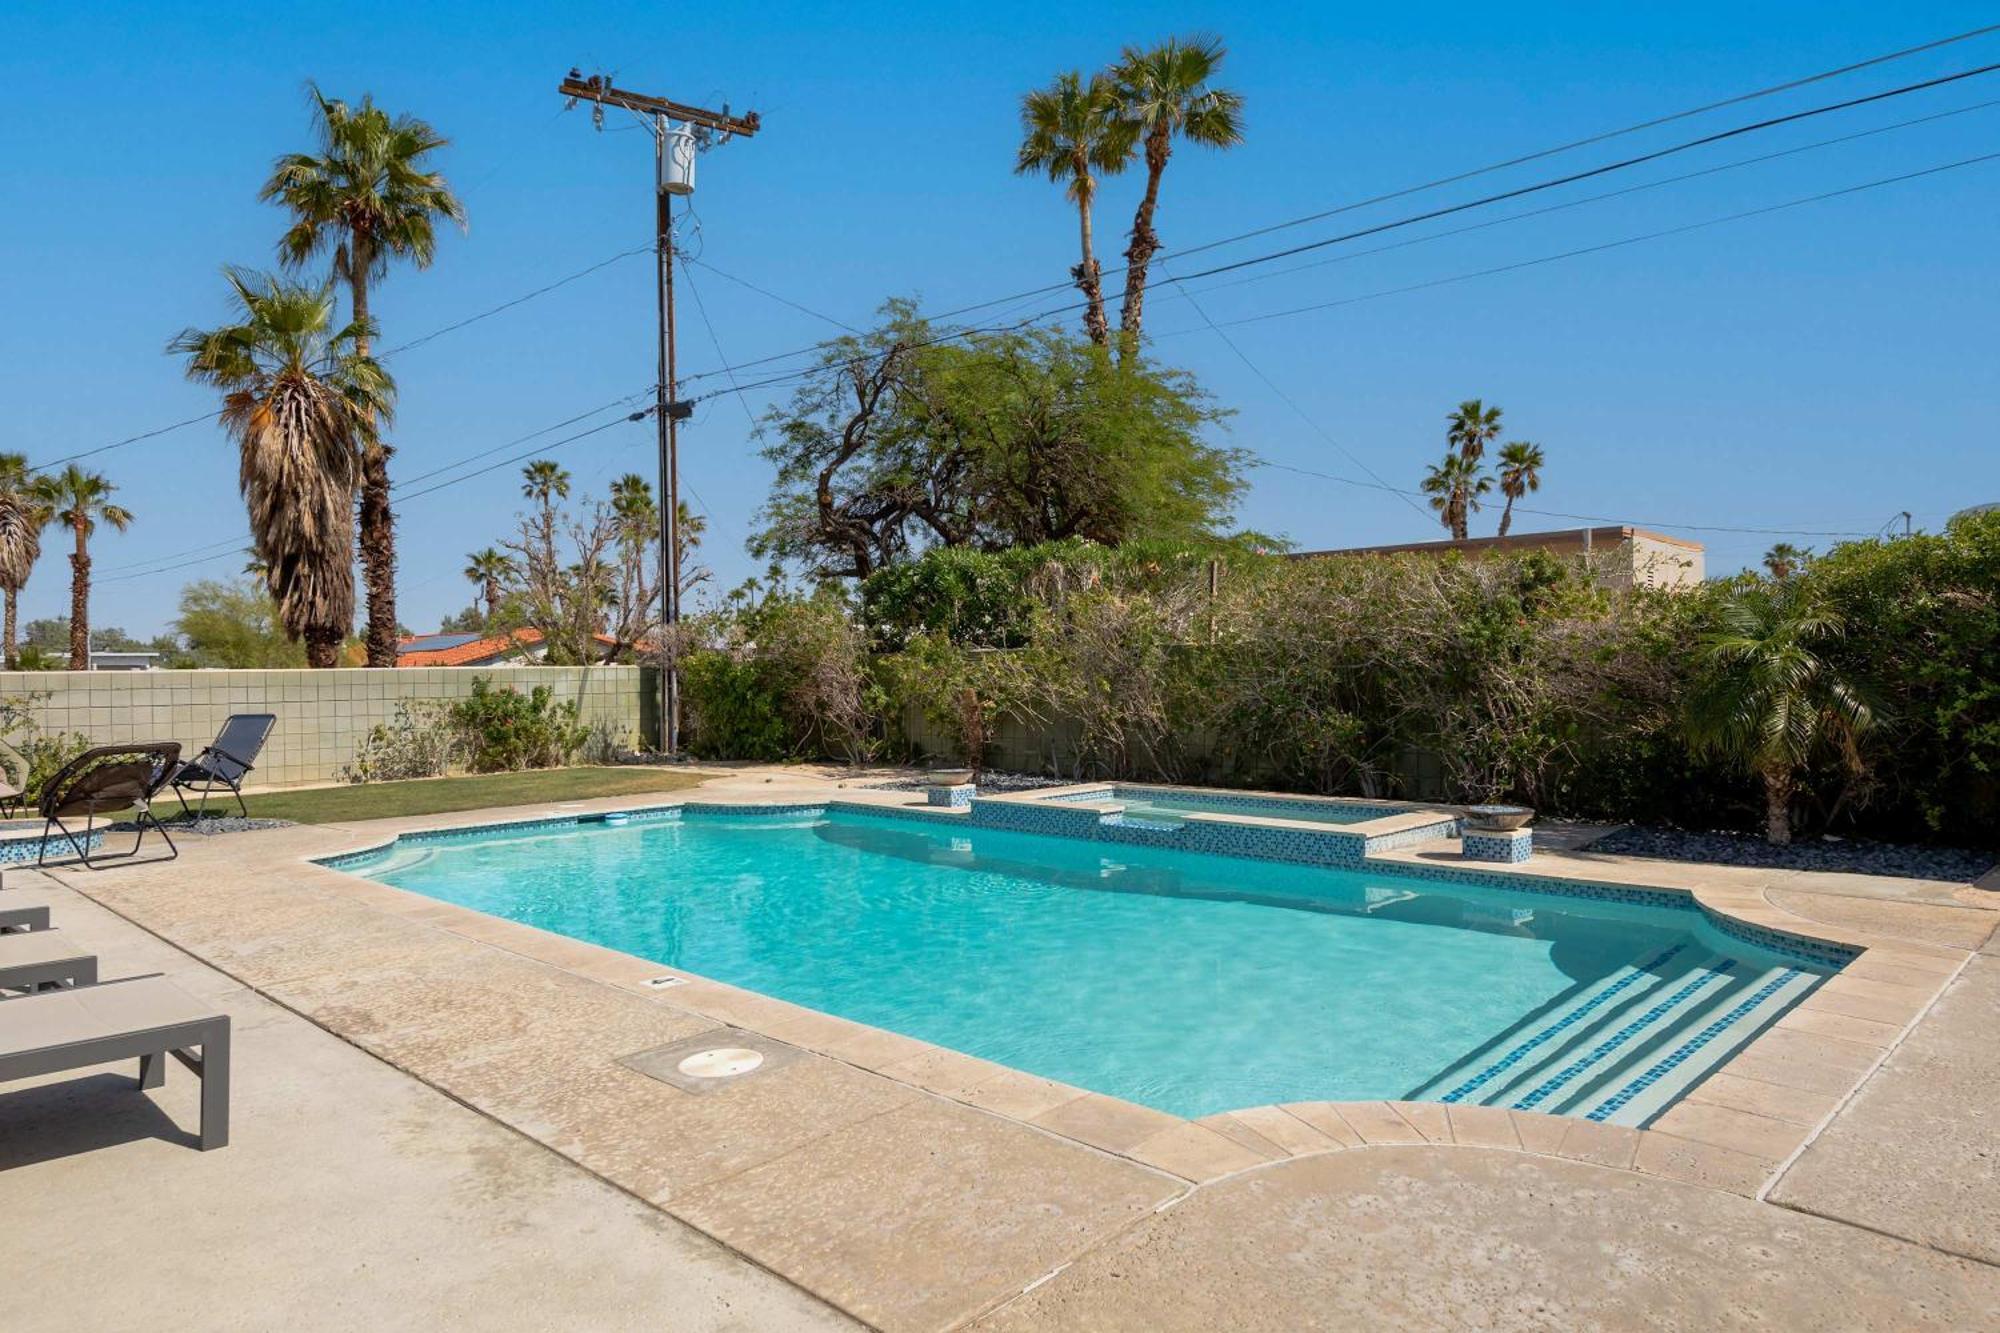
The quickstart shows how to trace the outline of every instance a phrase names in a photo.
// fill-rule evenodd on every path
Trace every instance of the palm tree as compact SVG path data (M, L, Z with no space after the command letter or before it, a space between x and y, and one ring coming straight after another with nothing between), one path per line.
M1136 212L1126 255L1127 264L1121 319L1120 359L1136 351L1142 324L1142 308L1150 259L1161 246L1153 224L1161 181L1176 136L1208 147L1227 148L1243 141L1242 97L1235 92L1208 86L1227 52L1218 37L1174 38L1150 50L1128 47L1113 72L1129 131L1143 146L1148 181Z
M4 591L4 626L0 628L0 658L6 670L18 670L17 623L18 598L40 557L42 533L54 515L37 495L34 476L23 453L0 453L0 591Z
M128 527L133 517L130 511L109 501L116 486L103 476L70 464L60 473L38 478L34 485L34 497L51 512L54 521L73 532L76 546L70 558L72 573L69 670L89 669L89 627L88 618L91 562L87 541L100 522L121 533Z
M534 520L536 544L545 571L552 572L557 569L556 540L557 523L556 504L558 500L566 500L570 493L571 475L552 459L536 459L522 469L523 481L522 494L539 508Z
M1485 448L1501 434L1502 409L1497 406L1487 408L1480 399L1465 400L1448 418L1447 443L1469 463L1476 464L1481 461Z
M1819 605L1798 581L1743 588L1721 607L1717 627L1704 639L1700 659L1702 670L1690 695L1685 726L1693 751L1740 765L1761 779L1765 794L1767 842L1782 846L1791 842L1791 805L1802 772L1821 754L1834 752L1852 776L1864 771L1859 742L1876 725L1874 711L1855 685L1841 676L1822 651L1845 634L1839 615Z
M1467 462L1461 454L1447 452L1441 463L1431 467L1422 483L1422 491L1430 497L1429 502L1454 541L1463 541L1468 537L1469 514L1481 508L1480 500L1491 490L1491 480L1473 463Z
M1066 196L1078 206L1082 261L1070 270L1086 302L1084 324L1091 341L1100 347L1109 344L1109 330L1103 302L1100 265L1094 254L1092 209L1098 174L1117 174L1130 162L1136 142L1137 126L1122 115L1123 106L1116 83L1108 74L1093 75L1087 83L1074 71L1058 75L1052 86L1025 94L1021 108L1022 138L1015 169L1017 174L1044 174L1052 181L1067 182Z
M378 422L391 416L394 385L383 368L362 350L362 328L357 322L335 329L333 284L310 286L228 268L238 322L207 331L187 329L168 348L187 357L187 377L223 391L222 424L239 446L239 486L246 503L255 559L288 635L304 641L310 667L334 668L354 620L354 499L363 447Z
M1809 549L1798 547L1788 542L1781 542L1772 546L1763 557L1763 563L1771 578L1781 581L1788 579L1810 561L1812 553Z
M677 547L677 568L680 580L678 591L680 600L684 600L688 592L711 579L711 570L694 564L694 553L702 543L708 523L705 515L693 512L685 500L678 502L676 527Z
M496 614L506 581L513 576L516 567L513 559L491 546L470 555L464 573L466 578L480 588L485 605L485 616L490 626Z
M295 219L278 244L281 260L294 268L330 250L333 275L349 284L352 327L358 330L356 352L365 359L371 355L370 282L385 275L391 258L406 259L423 269L433 260L438 219L465 224L465 211L440 173L426 169L425 159L450 142L421 120L407 115L392 117L366 96L353 108L308 86L317 114L319 153L281 156L259 197L280 202ZM388 463L392 451L371 428L362 438L360 544L367 589L367 665L392 668L396 660L395 552Z
M1523 441L1514 441L1504 446L1499 453L1499 487L1506 500L1498 530L1499 537L1505 537L1510 531L1513 505L1523 494L1539 491L1541 471L1546 461L1540 445Z

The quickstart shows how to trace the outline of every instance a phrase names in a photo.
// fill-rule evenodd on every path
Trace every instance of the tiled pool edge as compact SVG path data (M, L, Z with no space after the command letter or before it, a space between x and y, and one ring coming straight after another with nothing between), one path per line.
M1375 838L1361 835L1370 850L1354 859L1281 855L1297 839L1357 839L1357 834L1243 826L1252 839L1272 833L1261 854L1240 850L1240 841L1224 835L1213 842L1161 839L1154 830L1103 822L1107 812L1096 804L1075 803L1032 809L1033 803L981 797L970 808L896 804L837 796L818 801L743 803L689 799L613 812L627 823L710 816L813 818L831 808L865 815L1228 856L1238 856L1339 869L1375 868L1389 874L1519 892L1676 909L1693 907L1718 930L1734 939L1816 966L1842 968L1858 956L1859 948L1800 930L1787 930L1744 920L1704 902L1695 890L1657 885L1620 885L1536 874L1490 863L1471 866L1433 866L1402 859L1371 861ZM606 823L607 812L586 813L430 827L396 834L381 843L315 860L319 866L348 871L404 842L422 844L496 833L512 833ZM1425 825L1377 836L1395 838L1383 851L1437 840L1440 835ZM981 805L990 799L1001 814L980 820ZM1234 822L1223 817L1195 818L1223 829Z
M339 881L401 916L421 913L423 923L709 1019L794 1045L935 1096L1163 1171L1198 1186L1299 1156L1351 1147L1408 1145L1502 1147L1490 1116L1508 1117L1520 1151L1658 1175L1754 1197L1781 1162L1816 1133L1823 1116L1794 1125L1796 1142L1779 1155L1732 1123L1690 1137L1660 1123L1639 1130L1566 1116L1433 1102L1297 1103L1282 1107L1248 1107L1190 1121L1022 1071L599 946L342 873ZM1776 1033L1799 1037L1781 1021L1748 1041L1716 1074L1729 1074L1764 1057ZM1030 1086L1053 1107L1020 1115L1010 1109ZM1697 1101L1706 1115L1715 1106L1697 1085L1673 1110ZM686 980L665 991L651 990L645 982L665 974ZM821 808L803 803L754 807L759 814ZM1867 958L1867 945L1827 940ZM1304 1123L1289 1139L1274 1129ZM1942 976L1922 1007L1944 989ZM1663 889L1674 894L1699 896L1699 890ZM1850 1097L1865 1073L1839 1094ZM869 806L892 817L898 809ZM322 857L305 863L327 869Z

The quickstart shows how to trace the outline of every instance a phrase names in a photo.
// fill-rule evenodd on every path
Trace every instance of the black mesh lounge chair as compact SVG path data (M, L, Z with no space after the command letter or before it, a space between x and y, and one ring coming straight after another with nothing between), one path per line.
M152 812L151 803L179 768L179 742L166 741L96 747L70 761L43 785L38 809L45 821L38 865L45 864L51 829L59 830L84 865L94 869L98 861L136 856L149 827L158 831L169 847L169 861L179 854L166 830ZM132 850L91 859L88 849L96 817L129 809L134 810L135 840ZM80 815L86 822L80 837L68 824Z
M228 789L237 799L240 811L247 817L247 807L242 800L241 783L250 772L277 720L275 713L230 715L213 743L203 748L195 758L182 765L172 779L172 785L185 813L193 813L197 820L204 815L209 794L218 789ZM199 789L198 813L190 810L184 793L191 789Z

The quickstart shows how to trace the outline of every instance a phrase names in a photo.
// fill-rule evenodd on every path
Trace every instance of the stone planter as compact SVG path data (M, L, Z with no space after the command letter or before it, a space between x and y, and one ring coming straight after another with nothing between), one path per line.
M1477 805L1466 807L1466 823L1470 829L1486 832L1510 832L1524 828L1534 817L1534 811L1528 806L1496 805Z

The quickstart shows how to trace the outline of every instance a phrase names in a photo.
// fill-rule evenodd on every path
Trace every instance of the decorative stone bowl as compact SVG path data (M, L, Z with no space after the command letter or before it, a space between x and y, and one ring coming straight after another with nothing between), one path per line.
M1528 807L1502 804L1485 804L1466 807L1467 822L1471 828L1484 831L1513 831L1524 827L1534 819L1534 810Z

